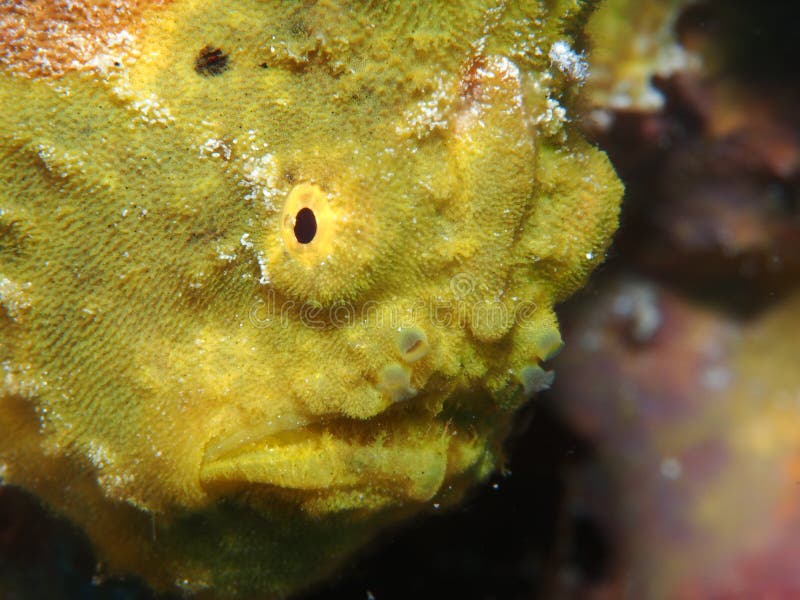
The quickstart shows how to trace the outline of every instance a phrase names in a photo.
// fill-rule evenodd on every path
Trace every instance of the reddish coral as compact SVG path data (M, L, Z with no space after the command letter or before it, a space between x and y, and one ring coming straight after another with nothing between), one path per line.
M52 0L45 2L29 2L17 0L0 4L0 67L34 77L57 77L67 72L100 65L105 59L112 63L132 50L134 39L143 11L169 2L169 0Z
M567 348L556 366L559 378L555 405L562 407L568 419L595 442L612 473L618 494L610 506L594 507L620 539L623 561L618 583L638 598L664 597L685 599L766 597L787 598L800 595L800 583L794 574L800 557L797 467L800 454L800 420L796 408L800 377L789 365L796 352L791 341L800 338L799 296L790 299L767 315L751 323L727 317L644 281L627 281L585 306L566 335Z

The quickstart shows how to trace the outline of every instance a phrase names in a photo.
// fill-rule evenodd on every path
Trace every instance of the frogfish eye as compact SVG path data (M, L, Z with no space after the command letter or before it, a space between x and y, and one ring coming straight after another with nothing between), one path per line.
M317 231L317 222L313 210L307 207L303 207L297 214L295 218L294 233L297 242L301 244L307 244L313 241Z
M308 267L318 265L329 257L334 251L336 239L341 232L332 196L316 184L305 182L296 185L291 189L285 200L280 225L284 247L293 258Z
M382 221L374 218L375 197L360 184L347 177L328 181L325 186L298 177L284 198L280 217L263 222L268 228L265 247L267 249L265 266L272 288L305 303L310 302L325 304L344 299L355 300L356 295L374 283L369 275L373 272L378 244L386 238L375 234Z

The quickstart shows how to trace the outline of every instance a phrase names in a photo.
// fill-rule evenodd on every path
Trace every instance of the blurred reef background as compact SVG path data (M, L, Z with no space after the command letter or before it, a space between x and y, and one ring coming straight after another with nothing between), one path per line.
M612 0L628 18L606 24L631 45L627 62L607 63L598 55L584 113L584 130L609 154L627 188L620 231L606 261L584 291L560 309L566 347L553 364L557 383L525 409L509 449L508 467L452 512L431 514L385 536L335 579L306 597L320 600L339 598L589 599L654 598L701 599L800 598L800 221L800 75L795 31L800 21L800 6L794 4L735 1L638 3L658 7L657 14ZM98 576L89 544L74 528L48 515L25 493L0 485L0 599L153 599L143 584Z

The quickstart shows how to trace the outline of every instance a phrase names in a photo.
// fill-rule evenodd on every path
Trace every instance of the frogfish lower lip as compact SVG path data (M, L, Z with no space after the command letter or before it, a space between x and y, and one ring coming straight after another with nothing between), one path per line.
M475 444L475 437L459 432L449 425L428 415L412 417L406 416L400 418L360 421L345 419L307 424L295 419L286 429L263 426L228 436L207 449L200 471L201 483L207 488L246 488L252 486L271 486L302 492L329 492L339 490L375 490L400 500L425 501L436 495L445 480L453 471L460 472L480 459L483 453Z

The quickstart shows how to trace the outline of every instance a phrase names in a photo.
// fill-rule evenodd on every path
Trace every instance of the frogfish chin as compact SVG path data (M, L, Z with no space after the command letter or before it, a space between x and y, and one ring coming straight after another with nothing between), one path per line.
M579 31L594 3L545 1L386 3L177 0L73 1L48 3L4 2L0 13L0 247L0 463L6 484L23 487L85 530L109 572L138 574L154 587L210 598L281 597L320 580L383 528L433 505L449 505L503 464L502 444L518 407L554 381L545 363L562 345L552 306L576 290L602 258L615 228L622 187L605 155L580 137L572 107L587 74Z

